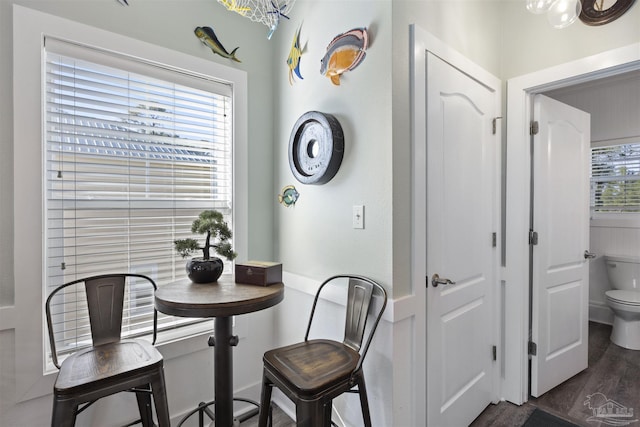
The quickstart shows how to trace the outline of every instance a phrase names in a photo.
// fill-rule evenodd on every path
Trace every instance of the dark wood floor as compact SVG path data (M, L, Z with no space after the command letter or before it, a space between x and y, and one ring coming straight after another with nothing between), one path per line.
M586 420L593 414L585 402L588 396L598 392L633 411L635 419L639 421L632 423L629 427L640 427L640 357L640 351L626 350L610 342L611 326L595 323L589 323L589 368L538 398L532 398L526 403L520 406L505 402L490 406L472 423L470 427L521 427L536 407L582 427L608 427L603 423ZM292 427L296 424L278 408L274 407L274 427ZM242 427L257 427L257 416L242 423Z
M640 355L640 351L628 350L620 347L610 342L611 326L590 322L589 327L589 368L538 398L531 398L526 404L519 406L504 401L496 405L490 405L470 426L475 427L509 427L522 426L530 414L536 407L580 426L589 427L606 427L604 423L586 420L594 413L585 403L590 395L601 393L607 398L633 410L634 415L633 420L640 420ZM640 421L629 424L640 427Z

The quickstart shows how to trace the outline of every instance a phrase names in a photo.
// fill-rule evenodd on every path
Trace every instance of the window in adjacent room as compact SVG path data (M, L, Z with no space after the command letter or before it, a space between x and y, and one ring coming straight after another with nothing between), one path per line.
M640 142L592 147L591 154L592 171L591 176L591 210L595 213L640 213Z
M75 279L103 273L126 272L148 275L159 285L185 277L185 261L175 253L173 240L191 236L191 223L203 209L217 209L223 213L231 227L233 218L233 123L232 86L213 79L115 54L47 38L45 48L45 127L44 144L45 162L46 264L44 297L57 286ZM71 351L89 343L90 333L87 318L66 314L68 308L85 305L84 295L68 293L55 308L59 321L56 335L60 347ZM150 290L141 291L132 283L126 296L123 332L130 335L149 333L152 317L139 317L141 308L154 304ZM182 326L195 320L159 315L160 330Z

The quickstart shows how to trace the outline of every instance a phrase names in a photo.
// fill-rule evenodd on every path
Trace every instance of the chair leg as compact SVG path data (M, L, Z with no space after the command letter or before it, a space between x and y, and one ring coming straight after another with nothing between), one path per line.
M357 385L358 389L358 393L360 397L361 408L365 427L371 427L372 425L370 414L367 392L366 389L364 376L362 372L358 376Z
M72 427L75 425L76 415L76 402L73 400L57 398L54 394L53 408L52 412L51 425L53 427Z
M327 420L327 407L318 401L299 401L296 402L296 427L323 427L330 426L330 415ZM329 411L329 415L331 412L331 404L328 405Z
M151 392L150 385L148 385L139 389L144 390L149 390L147 391L136 391L136 397L140 415L141 421L143 427L153 427L152 409L151 404Z
M330 427L334 425L332 421L332 408L333 410L332 400L330 400L323 405L323 426Z
M268 382L267 378L263 375L259 413L258 427L267 427L267 422L268 418L271 426L272 420L270 416L271 412L271 406L272 384Z
M163 370L161 368L158 374L153 380L151 384L154 403L159 427L170 427L170 420L168 402L165 385L164 374Z

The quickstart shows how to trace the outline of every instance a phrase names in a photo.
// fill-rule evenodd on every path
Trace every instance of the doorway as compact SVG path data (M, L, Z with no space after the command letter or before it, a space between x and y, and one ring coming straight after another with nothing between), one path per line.
M528 119L531 115L533 95L618 75L635 70L640 70L640 45L637 44L530 74L509 80L507 98L507 119L506 222L505 221L507 257L503 277L505 284L505 318L504 331L505 343L504 378L502 394L505 399L517 404L521 404L527 401L529 384L528 371L529 350L527 344L529 340L528 320L529 314L528 276L529 272L529 242L528 238L529 214L531 206L529 180L530 173L529 130Z
M579 426L606 426L604 417L594 417L595 400L586 404L590 396L595 397L600 393L610 400L630 409L634 409L633 421L638 418L636 414L639 407L640 383L636 380L640 375L640 367L636 362L635 351L621 348L610 342L611 325L589 322L589 353L590 367L584 371L546 393L540 398L532 398L522 405L514 405L508 402L501 402L496 405L490 405L469 427L523 426L534 410L538 409ZM621 421L620 417L611 417L609 420L613 426L616 421Z

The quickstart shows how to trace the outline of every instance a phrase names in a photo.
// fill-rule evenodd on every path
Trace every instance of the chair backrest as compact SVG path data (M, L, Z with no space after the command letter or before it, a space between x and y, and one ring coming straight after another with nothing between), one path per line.
M53 362L56 367L61 368L58 359L58 352L56 346L54 315L52 309L56 296L64 298L63 290L72 286L84 284L86 299L86 310L88 314L92 341L92 345L96 346L120 341L122 333L122 319L124 304L125 288L129 278L140 278L155 291L157 287L152 279L144 275L125 273L109 274L87 277L66 283L58 287L48 296L45 306L51 352ZM154 306L153 311L153 344L156 340L157 330L157 312ZM84 310L84 305L75 301L72 305L77 311ZM76 317L76 313L71 314L65 310L61 322L66 322L65 316Z
M304 340L308 340L318 301L325 286L341 279L348 279L345 326L343 343L362 354L356 371L360 368L387 303L387 294L385 289L373 280L362 276L350 275L337 275L331 277L323 282L316 293L313 304ZM364 340L368 315L373 315L374 324L369 328L366 340ZM375 295L381 299L377 304L373 304Z

